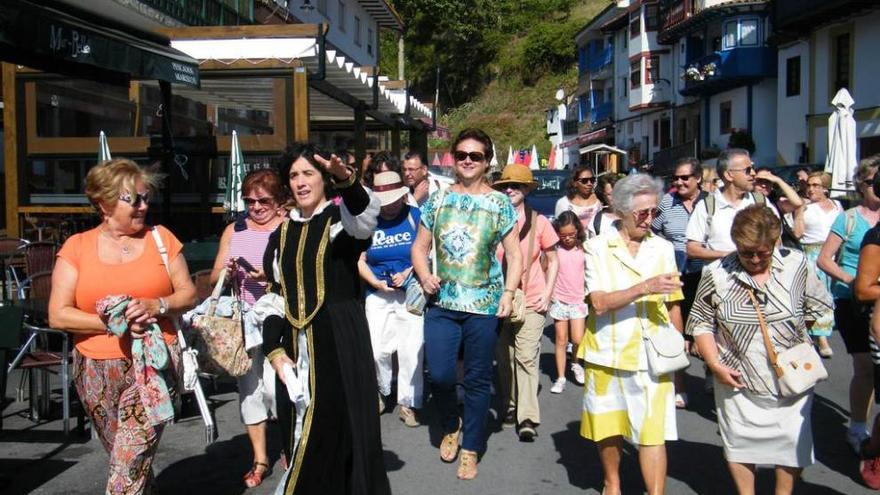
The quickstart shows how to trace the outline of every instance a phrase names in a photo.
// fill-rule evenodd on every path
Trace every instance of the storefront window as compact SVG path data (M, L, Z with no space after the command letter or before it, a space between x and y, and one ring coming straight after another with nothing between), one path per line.
M81 80L59 80L57 81L39 81L35 83L36 101L36 129L38 137L78 137L97 136L101 130L111 136L132 136L136 104L129 100L128 88Z

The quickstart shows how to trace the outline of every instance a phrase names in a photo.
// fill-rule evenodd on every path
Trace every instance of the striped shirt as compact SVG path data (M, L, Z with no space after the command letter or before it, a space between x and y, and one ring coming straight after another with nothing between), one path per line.
M687 259L686 252L686 234L687 226L693 210L688 211L678 194L673 192L663 196L658 207L658 214L654 219L651 226L654 232L672 243L675 251L676 262L679 272L686 273L693 273L701 270L703 265L702 260ZM706 194L701 191L697 199L693 204L694 207Z
M246 229L233 232L229 252L229 258L235 258L242 257L253 265L257 269L262 269L264 255L271 231L261 231ZM242 300L252 305L265 293L267 284L245 277L246 272L239 267L239 277Z

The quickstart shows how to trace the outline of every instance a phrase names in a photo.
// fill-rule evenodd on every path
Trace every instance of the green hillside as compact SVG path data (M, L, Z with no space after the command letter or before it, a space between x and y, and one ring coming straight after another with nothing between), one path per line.
M455 133L464 127L475 126L486 130L492 137L502 158L506 158L508 146L523 148L536 144L542 157L547 158L549 143L545 136L545 111L557 104L553 95L561 87L570 95L577 86L576 53L573 37L588 21L609 4L609 0L392 0L407 26L404 35L406 46L406 78L412 83L413 91L423 101L433 101L437 65L440 67L440 123ZM396 40L387 37L382 43L382 71L387 74L397 74ZM441 142L431 142L431 148L446 146Z

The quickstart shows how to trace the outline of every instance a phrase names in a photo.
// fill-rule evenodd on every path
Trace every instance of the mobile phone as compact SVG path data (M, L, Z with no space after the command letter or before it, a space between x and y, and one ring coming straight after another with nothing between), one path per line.
M248 272L257 272L258 270L254 268L255 267L244 258L243 257L239 257L237 258L236 259L236 263Z

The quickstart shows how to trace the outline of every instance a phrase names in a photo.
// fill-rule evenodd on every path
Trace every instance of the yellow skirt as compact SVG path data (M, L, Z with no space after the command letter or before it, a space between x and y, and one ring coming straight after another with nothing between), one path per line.
M582 420L580 432L583 437L597 442L610 437L623 436L635 445L661 445L668 441L678 439L675 417L674 392L671 374L655 378L646 371L627 371L608 368L586 363Z

